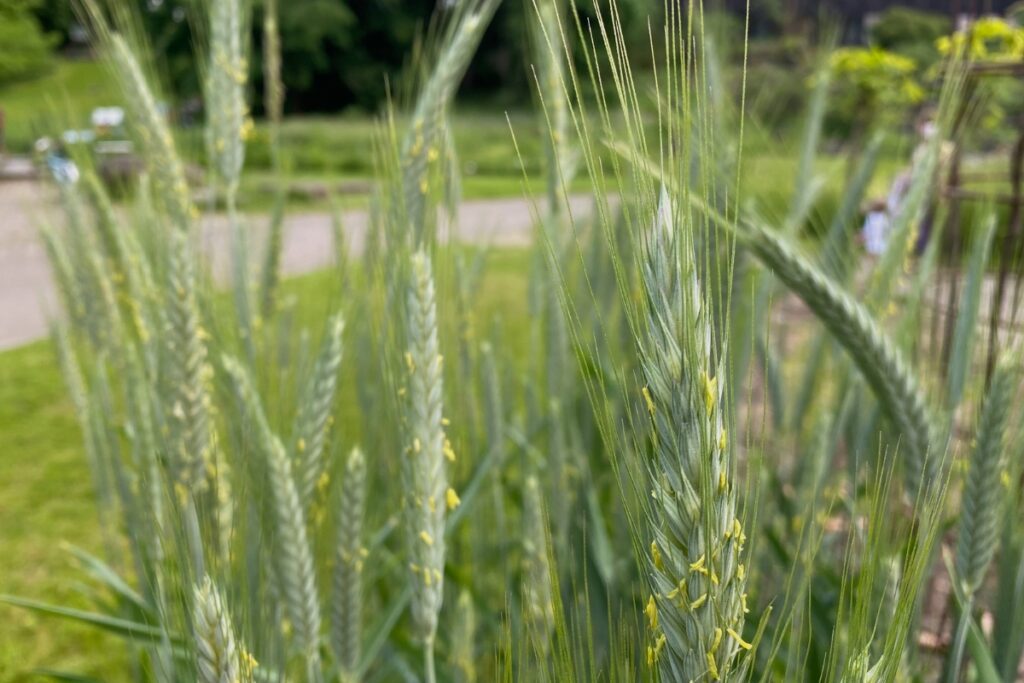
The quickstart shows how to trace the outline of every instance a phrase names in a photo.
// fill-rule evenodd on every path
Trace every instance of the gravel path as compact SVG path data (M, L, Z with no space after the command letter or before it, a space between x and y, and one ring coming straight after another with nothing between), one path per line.
M52 188L37 182L0 182L0 349L10 348L44 337L48 331L48 321L57 309L56 294L44 249L38 237L38 227L45 222L60 220L60 211ZM454 240L499 246L521 246L530 243L533 222L531 202L523 199L465 201L461 206L453 232ZM325 267L331 263L333 253L330 215L323 212L297 212L286 215L283 271L290 276ZM226 273L229 254L228 230L223 216L215 216L203 222L201 239L216 274ZM363 211L344 212L342 220L351 253L358 254L362 247L367 229L367 213ZM252 223L254 248L263 242L268 220L264 214L245 218ZM572 197L573 211L586 211L590 204L585 196Z

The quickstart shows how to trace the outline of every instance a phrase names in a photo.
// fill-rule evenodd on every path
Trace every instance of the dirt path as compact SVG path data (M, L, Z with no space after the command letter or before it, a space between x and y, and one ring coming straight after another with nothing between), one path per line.
M47 335L49 318L57 311L56 295L44 248L38 237L38 227L45 222L60 220L61 215L52 189L39 182L0 182L0 349L12 348ZM466 201L462 204L453 232L454 240L499 246L527 245L532 238L532 205L524 199ZM283 270L288 275L300 274L328 266L333 256L331 220L329 214L322 212L297 212L286 216ZM203 222L202 241L216 274L226 273L229 252L228 232L224 217L215 216ZM368 214L364 211L350 211L343 214L342 220L351 253L358 254L365 240ZM266 215L247 216L253 228L255 246L262 243L268 220ZM585 211L588 207L587 197L579 196L572 199L574 211Z

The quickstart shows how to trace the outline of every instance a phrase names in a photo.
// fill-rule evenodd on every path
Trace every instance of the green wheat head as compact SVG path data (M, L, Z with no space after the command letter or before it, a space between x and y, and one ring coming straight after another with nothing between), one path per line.
M356 447L350 453L345 465L339 504L337 546L333 585L332 645L340 667L349 680L354 680L361 652L362 590L362 575L367 552L362 541L366 480L366 461L362 452Z
M664 680L681 681L716 680L733 675L738 665L737 654L751 646L742 638L745 609L745 568L740 558L746 538L736 510L735 473L723 420L723 390L711 362L711 331L706 300L697 283L692 241L675 228L674 206L664 190L644 250L643 281L647 304L647 327L640 354L645 385L642 392L653 427L654 453L648 465L652 499L647 510L647 529L651 536L647 570L653 593L645 607L653 642L648 651L648 662L659 670Z
M403 485L406 492L403 506L409 555L409 570L413 589L412 612L416 632L425 642L432 643L435 636L443 595L445 554L445 518L447 509L458 503L448 485L447 462L455 457L446 437L443 422L443 397L442 358L439 347L436 301L430 258L425 251L417 251L411 255L411 273L406 300L406 327L408 346L405 356L407 383L405 390L405 410L406 446L402 458Z

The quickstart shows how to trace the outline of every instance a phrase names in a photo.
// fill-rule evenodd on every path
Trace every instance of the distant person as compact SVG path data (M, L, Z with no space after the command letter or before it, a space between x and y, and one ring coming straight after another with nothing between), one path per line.
M938 128L930 114L920 118L916 127L919 139L912 155L910 165L899 172L893 180L885 200L878 200L872 203L866 214L862 230L862 241L868 254L876 257L881 255L887 248L895 220L905 208L905 203L915 179L922 169ZM934 197L928 203L918 229L914 250L917 255L923 253L930 235L934 216ZM951 152L951 145L947 142L940 146L938 163L935 164L931 185L936 186L940 171Z
M885 201L874 201L867 212L861 232L861 237L865 250L870 256L877 257L884 253L888 240L891 225Z

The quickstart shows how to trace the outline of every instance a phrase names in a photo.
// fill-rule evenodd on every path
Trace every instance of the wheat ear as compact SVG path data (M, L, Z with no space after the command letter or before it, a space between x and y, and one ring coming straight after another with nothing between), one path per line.
M937 459L931 450L940 446L936 428L917 378L899 350L879 327L868 311L840 286L791 245L786 239L760 224L749 222L739 230L739 234L760 259L811 308L833 336L847 351L872 389L900 436L900 448L904 458L907 493L913 497L919 496L924 486L934 478Z
M409 130L403 142L401 156L403 160L402 183L406 215L413 228L413 244L423 244L426 224L426 195L428 188L428 163L440 155L441 132L443 125L444 110L452 98L500 0L481 0L476 8L461 15L417 101Z
M286 613L300 649L307 659L310 671L315 671L319 665L319 652L318 647L321 619L314 564L303 510L292 474L290 461L283 446L268 423L258 395L244 367L235 358L225 357L222 363L233 382L249 420L256 428L255 443L265 461L271 500L275 532L274 536L277 574L283 591Z
M148 160L157 193L174 226L183 231L189 230L194 213L183 167L174 145L173 139L136 57L123 36L107 31L104 26L100 31L106 35L111 59L143 152L142 157Z
M325 474L323 455L332 416L339 369L342 357L342 336L344 328L343 317L338 312L329 319L322 344L311 376L304 390L293 430L291 449L294 455L296 483L302 503L308 508L313 495Z
M646 337L641 344L641 364L646 384L642 393L653 426L655 454L648 466L652 500L646 510L652 539L646 563L653 592L645 608L654 641L648 650L648 663L659 670L663 681L715 681L733 672L739 651L752 647L742 639L745 608L745 569L740 559L745 537L737 512L729 443L723 424L721 371L712 376L710 311L697 281L692 240L674 228L673 206L663 190L652 230L646 240L642 271L647 303Z
M253 663L249 657L245 656L237 645L230 618L221 595L208 575L194 590L193 625L197 664L197 680L201 683L239 683L252 680Z
M443 362L439 349L435 292L429 256L421 249L411 256L411 273L406 300L406 329L408 344L405 360L408 373L407 379L405 423L407 438L402 461L403 482L405 491L404 511L412 586L411 608L416 633L426 644L428 678L432 678L432 651L443 594L445 551L444 533L446 510L459 502L447 482L447 461L453 454L445 436L443 424Z
M209 60L206 83L208 143L212 161L227 189L229 210L233 210L235 197L244 161L244 140L247 135L246 110L244 91L247 79L247 66L243 51L243 18L240 0L211 0L209 7Z
M475 658L476 616L472 596L466 589L460 593L456 606L456 626L453 638L451 653L454 680L458 683L476 683L476 671Z
M958 578L964 583L965 593L969 598L980 587L995 552L1000 531L1000 514L1004 499L999 479L1006 474L1006 450L1004 440L1011 402L1018 374L1015 368L1004 362L997 365L982 410L976 438L976 446L972 455L962 496L960 527L955 559L955 566Z
M542 655L546 655L550 648L550 637L554 624L555 615L552 603L553 597L548 549L548 534L543 497L537 477L531 475L526 479L523 492L523 517L524 607L527 619L532 629L538 650Z
M207 351L200 323L198 306L195 297L195 278L186 234L177 231L170 236L168 272L168 282L164 307L164 352L165 422L169 429L168 449L169 453L168 464L173 482L188 491L205 487L211 455L212 438L209 412L211 401L209 387L212 371L207 359Z
M346 463L341 489L336 562L333 585L332 639L335 655L344 674L344 680L354 683L361 652L362 584L362 574L366 551L362 544L366 478L366 462L361 450L356 448L351 451Z

